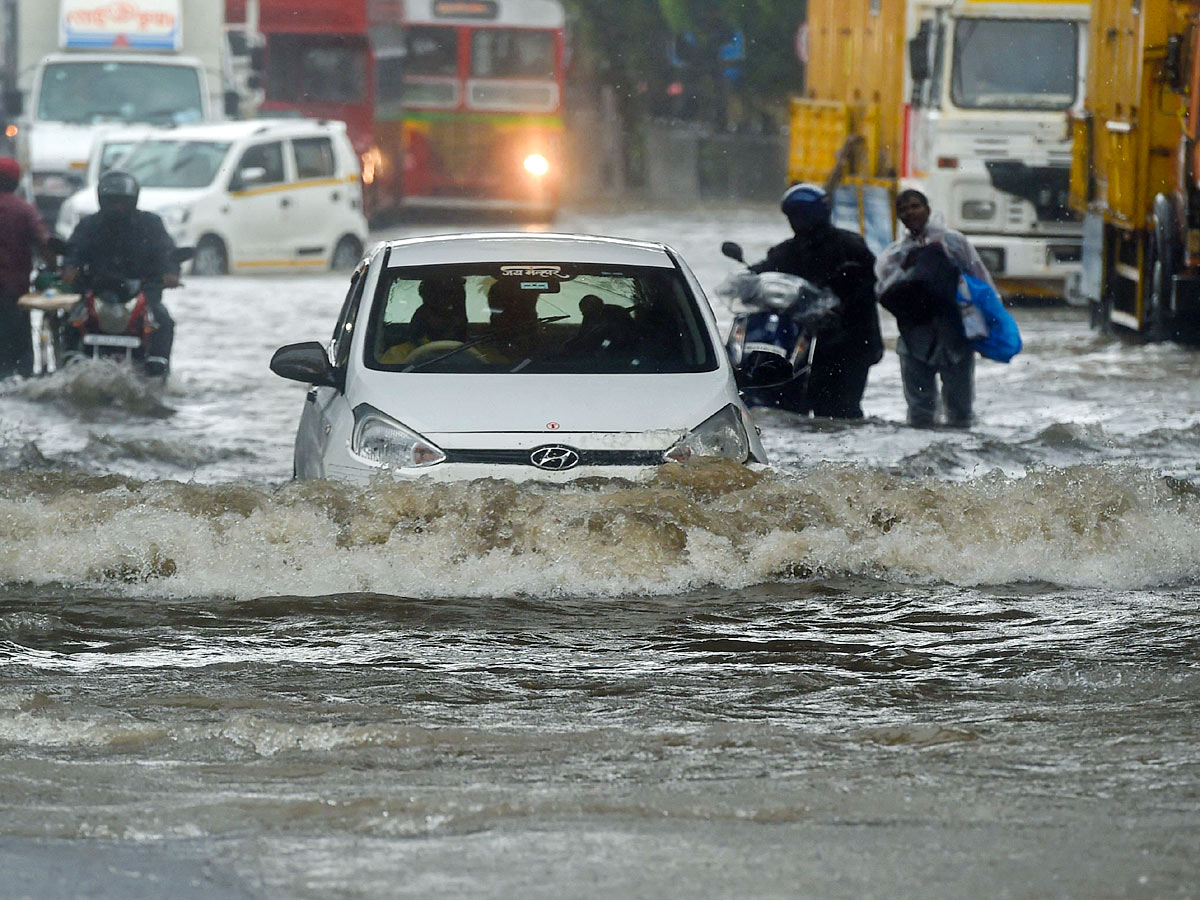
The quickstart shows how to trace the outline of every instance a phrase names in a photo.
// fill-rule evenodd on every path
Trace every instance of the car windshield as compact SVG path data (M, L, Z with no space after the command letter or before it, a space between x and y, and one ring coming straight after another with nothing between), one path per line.
M490 263L390 269L382 278L367 327L365 361L369 368L399 372L580 373L676 373L711 371L717 366L714 350L696 300L679 270L668 268L572 264L535 265Z
M951 93L954 104L963 108L1029 109L1064 109L1074 102L1078 83L1076 23L1066 21L965 18L959 20L955 28L953 74Z
M195 188L204 187L212 183L229 148L229 143L178 140L174 141L155 140L141 143L121 162L121 168L131 173L143 187L160 188Z
M38 119L73 123L140 122L160 124L178 124L199 121L204 117L200 79L197 70L189 66L116 61L88 62L49 63L44 70L37 110Z

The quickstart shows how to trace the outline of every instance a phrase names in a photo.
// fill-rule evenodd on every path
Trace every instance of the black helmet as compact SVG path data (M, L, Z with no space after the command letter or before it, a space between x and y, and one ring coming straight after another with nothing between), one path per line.
M100 177L97 184L97 195L101 211L130 214L135 210L140 192L140 184L130 173L115 169L107 172Z

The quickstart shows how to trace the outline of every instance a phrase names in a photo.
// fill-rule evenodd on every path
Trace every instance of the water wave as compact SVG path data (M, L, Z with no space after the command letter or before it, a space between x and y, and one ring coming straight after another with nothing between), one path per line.
M86 418L104 418L110 413L126 416L132 414L154 418L167 418L176 411L165 402L162 386L138 375L129 365L107 360L86 359L75 362L48 376L17 381L5 388L5 394L36 402L51 403L64 407Z
M1131 466L1083 466L1041 470L1016 479L996 472L964 482L906 479L860 466L823 464L802 475L755 474L737 465L665 466L649 485L604 483L554 487L487 480L452 485L380 481L364 490L320 481L270 488L240 483L205 485L61 472L0 473L0 583L108 585L129 593L177 596L306 596L360 592L417 597L476 596L610 596L675 593L703 586L737 587L792 578L862 576L901 582L970 585L1039 581L1078 587L1129 588L1191 583L1200 576L1200 489L1182 481Z

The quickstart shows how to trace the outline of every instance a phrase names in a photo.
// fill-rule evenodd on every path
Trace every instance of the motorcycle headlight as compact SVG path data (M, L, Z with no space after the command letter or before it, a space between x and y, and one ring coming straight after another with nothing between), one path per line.
M366 463L383 468L423 468L441 463L447 458L445 453L420 435L373 407L363 404L354 410L355 423L352 434L350 449L352 453Z
M722 457L741 463L749 458L750 444L746 429L736 405L730 404L691 431L663 455L667 461L684 462L696 457Z

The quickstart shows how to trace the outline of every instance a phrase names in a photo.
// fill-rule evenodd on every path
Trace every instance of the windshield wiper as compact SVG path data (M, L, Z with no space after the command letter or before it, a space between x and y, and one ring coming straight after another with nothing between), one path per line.
M444 360L471 348L488 342L496 338L518 333L550 323L570 318L566 315L541 317L539 319L491 332L480 337L463 343L445 353L423 362L407 366L402 372L410 372Z

